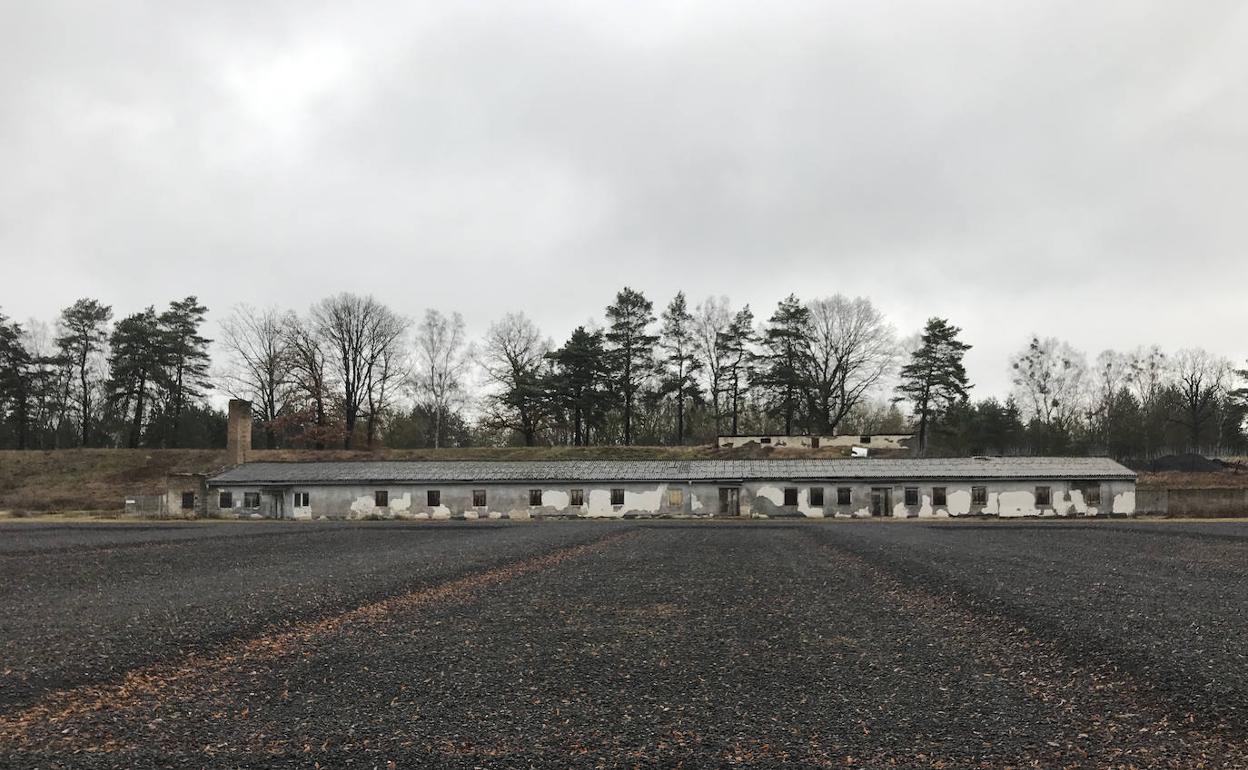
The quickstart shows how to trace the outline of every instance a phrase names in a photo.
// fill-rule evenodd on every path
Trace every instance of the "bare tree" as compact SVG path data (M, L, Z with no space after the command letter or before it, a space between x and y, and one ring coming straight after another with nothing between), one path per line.
M1146 408L1151 408L1168 385L1172 377L1172 364L1160 347L1155 345L1148 348L1139 348L1126 355L1127 381L1138 401Z
M428 310L417 329L416 338L417 370L412 383L418 398L424 401L434 418L434 447L440 447L446 419L453 408L462 401L466 391L463 380L471 360L471 351L467 349L464 320L458 311L449 317L436 310Z
M293 312L288 312L283 319L291 365L292 378L299 396L304 402L305 408L312 412L313 430L313 446L317 449L324 449L329 425L329 403L332 380L327 354L322 340L314 333L310 320L299 319Z
M392 385L397 372L396 349L409 323L371 296L361 296L345 292L322 300L312 308L311 317L316 334L324 344L330 369L337 382L344 429L343 448L351 449L359 417L363 414L366 420L366 439L371 445L388 384Z
M296 381L293 342L286 319L275 309L258 310L246 304L238 304L222 323L222 344L228 355L227 365L220 377L222 389L232 397L251 401L256 415L264 425L266 448L277 448L276 421L287 413L295 396Z
M718 342L728 329L734 318L726 296L716 297L712 296L699 303L695 310L693 320L694 354L697 359L704 363L707 379L707 389L711 397L714 419L717 432L721 430L722 422L721 398L723 391L723 378L725 367L721 348Z
M1199 448L1202 436L1207 425L1216 420L1219 398L1227 391L1232 369L1228 361L1199 348L1180 350L1174 357L1175 387L1182 407L1171 420L1187 428L1191 449Z
M850 298L838 294L831 297L811 301L807 304L810 314L809 354L806 358L806 398L814 432L831 433L859 402L896 369L899 355L895 332L882 313L865 297Z
M1074 425L1080 413L1087 384L1087 365L1085 355L1065 342L1052 338L1041 339L1033 336L1027 347L1013 356L1010 363L1015 394L1026 417L1038 420L1046 426L1068 429Z
M488 397L486 423L495 427L513 430L520 433L526 446L534 446L543 415L544 392L542 386L542 367L552 347L551 343L543 338L535 324L521 313L509 313L489 328L483 346L481 362L488 380L496 389Z

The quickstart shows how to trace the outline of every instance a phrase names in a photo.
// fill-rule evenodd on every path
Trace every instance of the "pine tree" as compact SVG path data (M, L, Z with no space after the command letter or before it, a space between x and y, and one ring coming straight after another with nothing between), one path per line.
M26 449L29 444L31 403L35 361L23 343L23 332L21 324L8 322L7 317L0 313L0 422L11 420L14 426L15 444L17 449Z
M764 359L765 364L758 381L771 395L772 411L783 416L785 435L793 435L794 423L806 384L805 362L809 355L810 325L810 311L791 293L786 299L782 300L768 322L762 341L765 350Z
M608 395L604 387L606 353L601 332L589 332L582 326L576 329L563 347L546 355L555 365L547 387L554 404L571 415L573 427L573 445L588 445L591 430L601 427L608 402Z
M694 318L688 310L684 292L678 292L662 315L663 324L660 345L666 354L664 358L665 370L662 387L663 392L673 394L675 398L677 419L676 442L679 446L685 444L686 404L697 392L696 373L702 369L702 364L695 355Z
M654 347L659 337L647 333L648 326L654 322L653 304L640 293L626 287L617 294L615 303L607 307L606 315L610 325L605 337L613 346L609 360L615 386L623 400L623 440L625 445L631 445L634 410L637 394L645 382L654 372Z
M731 435L737 435L739 431L739 418L749 386L754 358L753 345L756 340L753 315L748 304L735 314L727 329L717 336L716 344L723 362L724 374L722 378L725 397L731 414Z
M102 350L108 335L107 325L112 317L112 308L92 299L83 298L61 312L60 323L63 334L55 340L63 358L70 370L70 376L65 379L65 402L68 409L69 391L74 373L77 373L78 389L76 394L79 416L79 437L81 446L87 446L92 437L93 397L92 356Z
M909 400L914 406L914 415L919 421L918 447L921 452L927 449L928 427L935 417L952 405L966 400L970 388L963 363L964 353L972 347L957 338L962 329L950 325L946 319L930 318L921 337L921 344L901 371L901 382L897 388L899 399Z
M129 422L127 445L132 449L140 446L148 410L162 372L161 367L167 360L166 339L153 306L117 322L110 338L110 396L120 408L120 415Z
M179 446L182 415L190 402L203 397L210 387L208 346L211 341L198 334L208 309L200 304L195 296L189 296L182 300L171 302L168 310L161 314L158 319L164 342L166 369L162 384L166 393L166 416L169 421L169 446Z

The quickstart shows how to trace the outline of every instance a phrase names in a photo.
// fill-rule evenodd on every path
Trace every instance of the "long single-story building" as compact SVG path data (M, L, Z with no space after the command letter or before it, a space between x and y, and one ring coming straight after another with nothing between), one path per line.
M207 514L291 518L482 518L676 516L832 517L997 515L1002 516L1134 514L1136 473L1105 458L973 458L949 459L888 459L625 461L248 462L206 479L199 494L182 492L182 504Z

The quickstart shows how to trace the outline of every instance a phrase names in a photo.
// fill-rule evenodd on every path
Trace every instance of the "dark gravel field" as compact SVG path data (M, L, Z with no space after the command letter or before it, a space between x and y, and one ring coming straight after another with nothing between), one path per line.
M0 651L0 767L708 767L1248 767L1248 617L1248 526L1237 523L1043 522L895 522L283 524L0 526Z

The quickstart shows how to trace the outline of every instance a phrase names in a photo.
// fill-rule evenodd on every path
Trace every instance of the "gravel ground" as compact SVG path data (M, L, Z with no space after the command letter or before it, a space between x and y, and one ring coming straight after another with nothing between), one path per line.
M1248 702L1248 671L1240 650L1248 588L1248 527L1239 524L1037 523L542 523L522 525L476 523L457 525L214 525L191 536L156 526L144 536L45 532L0 556L4 584L18 587L0 597L5 664L0 719L0 765L20 767L619 767L791 766L800 767L1246 767L1248 740L1240 715Z

